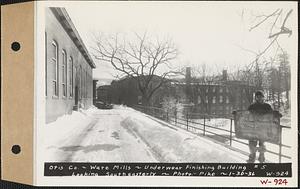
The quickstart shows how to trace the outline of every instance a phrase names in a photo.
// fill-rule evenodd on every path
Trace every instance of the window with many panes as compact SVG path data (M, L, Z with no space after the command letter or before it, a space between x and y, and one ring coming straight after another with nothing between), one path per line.
M219 103L223 103L223 96L220 96L219 99Z
M69 96L72 97L73 97L73 59L71 56L69 59Z
M217 97L213 96L212 103L215 104L216 102L216 98Z
M198 104L202 103L201 102L201 97L202 96L198 95Z
M53 96L58 96L58 46L56 42L54 41L53 40L51 48L52 50L52 58L51 58L53 69L52 68L53 72L53 81L52 79L53 87Z
M80 82L79 80L80 86L79 95L82 99L82 67L80 64L79 71L79 76Z
M67 95L67 57L66 52L64 49L62 52L62 84L63 96L66 97Z
M229 98L230 97L226 96L226 101L227 105L229 102Z
M86 81L85 85L86 93L86 99L88 96L88 75L86 70Z

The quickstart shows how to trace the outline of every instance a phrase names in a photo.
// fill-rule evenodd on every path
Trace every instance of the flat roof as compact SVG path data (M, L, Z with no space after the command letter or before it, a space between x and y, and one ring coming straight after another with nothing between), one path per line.
M65 30L66 32L70 37L88 63L92 68L96 68L95 64L90 55L79 34L74 25L65 8L55 7L51 7L50 9L56 17Z

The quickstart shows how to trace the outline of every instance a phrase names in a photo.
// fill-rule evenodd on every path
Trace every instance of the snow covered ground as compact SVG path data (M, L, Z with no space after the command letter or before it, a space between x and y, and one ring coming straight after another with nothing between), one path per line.
M115 106L112 110L103 110L92 108L86 111L75 112L71 115L66 115L54 122L46 125L45 131L46 137L42 142L43 150L45 161L92 162L216 162L245 163L247 156L234 150L230 149L219 143L209 138L203 137L197 135L163 122L130 108L122 106Z
M219 141L225 144L229 145L230 143L229 137L230 137L230 130L230 119L217 118L215 119L205 120L206 127L205 130L206 131L205 135L209 137ZM205 123L203 119L192 119L189 123L189 131L203 135L203 126L199 124ZM287 128L282 128L282 143L285 145L292 146L291 141L288 139L292 136L291 129ZM239 149L243 152L248 153L249 151L248 145L242 144L236 141L232 141L232 147ZM290 111L286 111L281 119L281 125L285 126L290 127L290 114L287 113ZM274 154L266 152L266 159L270 162L279 162L279 156ZM279 151L279 146L271 143L266 143L267 150L278 153ZM291 149L292 148L282 147L282 154L292 157L292 153ZM187 129L186 125L186 121L177 121L176 126L180 127L184 129ZM234 134L232 134L233 139L248 144L248 140L245 140L236 138ZM291 162L289 158L282 157L282 162ZM176 124L174 119L170 121L172 124ZM232 125L232 130L234 133L234 122ZM208 132L212 132L222 136L222 137L216 135ZM193 129L192 127L195 127L199 129ZM222 129L224 130L218 130L218 128ZM216 128L210 128L214 126ZM227 139L225 138L223 137L227 137ZM258 157L258 152L257 155Z

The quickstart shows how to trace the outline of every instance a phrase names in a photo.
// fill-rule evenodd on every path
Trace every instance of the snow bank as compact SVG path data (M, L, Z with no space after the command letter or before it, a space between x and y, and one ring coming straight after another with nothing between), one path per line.
M212 126L223 129L230 130L230 119L223 119L219 118L217 119L206 120L206 124ZM137 115L136 115L138 111L131 109L126 107L126 114L123 116L127 116L128 112L131 112L131 116L135 119L139 118L141 120L143 120L141 124L147 125L155 124L156 121L147 123L145 123L146 118L141 118ZM232 147L238 149L237 151L242 151L243 156L248 153L249 153L249 149L248 145L241 144L234 141L232 141ZM291 146L289 138L291 135L291 129L284 128L282 131L282 140L284 144ZM281 124L283 125L290 126L290 111L287 110L286 112L282 112L283 116L281 119ZM270 153L266 153L266 158L268 162L278 162L278 156ZM275 152L279 152L278 145L267 143L266 144L267 149ZM177 127L173 126L171 124L165 123L174 129L181 132L185 132L186 126L177 125ZM229 135L229 133L211 128L206 127L206 131L212 131L218 134L223 135ZM283 148L282 151L285 155L291 156L291 148ZM198 129L202 129L202 126L198 124L189 123L190 126L200 127ZM237 139L233 133L234 139L243 142L248 143L248 140ZM196 119L192 122L203 123L203 119ZM290 162L290 159L283 158L282 162ZM229 145L229 139L222 144ZM212 134L206 133L207 136L215 137ZM156 120L162 123L164 122L154 118L152 119L149 120ZM154 135L156 134L151 131L142 131L151 133ZM138 113L141 115L151 117L145 114ZM142 129L134 129L138 132ZM121 109L124 107L119 107L117 108ZM153 130L157 130L157 128L153 128ZM200 130L200 134L204 133ZM224 138L220 138L220 142ZM233 132L234 130L234 123L233 125ZM167 135L161 137L167 137ZM211 139L213 141L217 139ZM151 138L149 136L149 141ZM183 129L177 128L179 127ZM202 139L204 138L198 137Z
M48 124L47 123L44 129L45 129L45 133L48 133L46 138L44 140L45 144L56 145L60 143L64 140L69 136L73 136L76 133L80 133L93 119L92 114L99 109L93 106L87 110L80 109L79 111L73 111L72 114L67 114L58 118L57 120Z
M162 124L149 118L143 114L130 108L116 107L116 108L125 110L122 113L120 112L124 119L121 124L124 128L138 136L146 143L151 150L161 162L216 162L220 163L224 162L230 162L234 163L241 162L245 162L245 156L207 139L195 135L186 131L165 125Z
M93 105L92 104L91 108L90 108L86 110L80 110L81 112L85 112L87 114L91 114L96 113L99 109Z

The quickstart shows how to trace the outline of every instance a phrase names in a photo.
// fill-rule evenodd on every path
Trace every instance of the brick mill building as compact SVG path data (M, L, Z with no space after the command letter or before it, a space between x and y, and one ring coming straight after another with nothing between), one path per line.
M187 68L186 77L185 79L180 81L170 80L165 84L155 93L151 99L150 106L162 107L164 98L169 98L171 97L181 104L192 113L199 114L204 114L222 116L230 115L233 110L246 110L253 101L253 95L255 91L255 87L240 81L232 80L227 80L227 73L225 70L219 81L208 83L203 83L195 81L191 81L190 68ZM109 85L101 86L97 88L98 96L98 100L105 102L117 104L124 104L129 106L140 105L142 104L142 96L137 84L135 78L126 78L114 81Z
M76 110L79 108L87 109L93 104L93 86L92 69L96 67L84 44L68 14L64 8L46 8L45 13L45 87L46 109L46 123L54 121L60 116L66 114L70 114L72 110Z
M191 111L196 113L214 115L227 115L231 114L233 110L246 110L253 101L254 100L253 95L255 91L255 87L248 84L244 82L236 80L228 80L227 72L228 71L224 70L222 75L216 81L203 83L195 81L191 83L190 68L187 68L186 79L184 83L176 82L177 88L185 89L186 98L188 103L192 104Z

